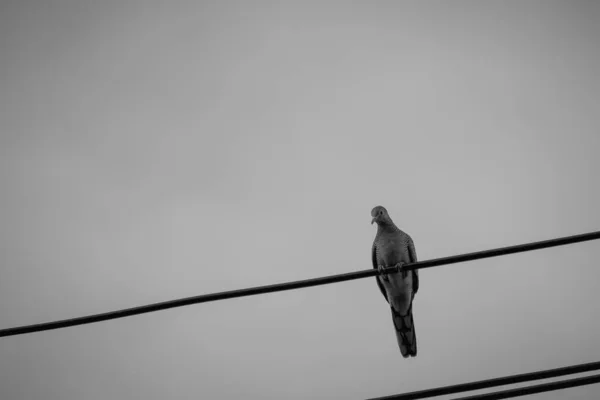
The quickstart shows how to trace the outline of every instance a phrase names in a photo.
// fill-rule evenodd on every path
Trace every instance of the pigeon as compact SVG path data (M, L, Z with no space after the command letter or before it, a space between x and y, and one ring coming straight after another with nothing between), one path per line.
M372 258L373 268L380 270L389 267L396 267L399 272L376 276L378 286L390 307L398 345L403 358L417 357L417 344L412 309L412 303L419 286L418 270L406 271L402 269L405 263L413 263L417 261L416 251L412 238L396 226L383 206L376 206L371 211L372 223L377 223L377 231L372 248Z

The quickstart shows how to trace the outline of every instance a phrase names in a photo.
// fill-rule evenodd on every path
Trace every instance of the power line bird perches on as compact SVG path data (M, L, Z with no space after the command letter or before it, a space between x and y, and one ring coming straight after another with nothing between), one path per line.
M0 330L0 337L11 336L56 329L86 324L120 318L194 304L289 290L328 284L399 272L396 267L377 270L372 268L364 270L342 274L310 279L222 292L196 296L109 312L69 319L31 325L17 327ZM464 262L529 251L600 239L600 231L588 233L494 249L404 264L403 269L407 271L434 267L449 264Z

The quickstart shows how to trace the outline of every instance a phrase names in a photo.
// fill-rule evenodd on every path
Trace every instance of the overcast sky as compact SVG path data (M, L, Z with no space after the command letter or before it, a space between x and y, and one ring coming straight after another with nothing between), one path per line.
M371 207L384 204L397 225L413 237L420 260L600 230L600 132L600 2L590 1L249 2L14 1L0 4L0 329L85 315L195 295L371 268L370 251L376 228L369 223ZM405 360L399 353L388 307L373 278L298 290L192 306L89 325L0 339L0 396L3 400L208 399L359 399L600 360L600 310L598 306L600 241L587 243L425 270L414 305L419 357ZM532 396L536 399L592 399L600 394L600 385Z

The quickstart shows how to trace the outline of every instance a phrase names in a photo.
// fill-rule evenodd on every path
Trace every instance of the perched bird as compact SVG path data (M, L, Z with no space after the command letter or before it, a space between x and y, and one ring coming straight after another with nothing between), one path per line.
M378 227L372 249L372 258L373 268L380 270L386 267L396 266L400 272L386 275L380 275L376 277L379 288L390 305L397 340L402 356L406 358L410 356L415 357L417 353L417 343L412 311L412 302L419 287L419 281L418 270L406 271L402 269L404 264L417 261L416 251L411 237L396 226L383 206L376 206L371 210L372 223L376 222Z

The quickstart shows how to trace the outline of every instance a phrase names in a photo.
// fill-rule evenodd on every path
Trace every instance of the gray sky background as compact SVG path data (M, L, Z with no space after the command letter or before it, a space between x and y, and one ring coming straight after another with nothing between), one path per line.
M205 293L367 269L375 227L370 225L370 209L379 204L386 206L395 222L413 237L421 260L600 229L599 149L600 145L600 3L592 1L316 2L194 2L3 1L0 7L0 328L73 317ZM8 400L121 399L360 399L479 379L600 360L598 291L600 243L593 242L422 271L414 307L419 357L405 360L398 351L388 307L372 279L180 308L130 318L0 340L0 398ZM530 397L542 399L592 399L600 393L599 385Z

